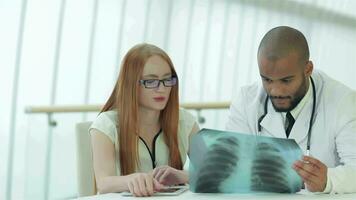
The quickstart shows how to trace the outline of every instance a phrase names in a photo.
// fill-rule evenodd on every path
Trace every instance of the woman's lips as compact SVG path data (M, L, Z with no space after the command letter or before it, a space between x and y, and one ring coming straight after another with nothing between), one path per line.
M157 102L161 102L165 101L166 98L164 97L156 97L153 99Z

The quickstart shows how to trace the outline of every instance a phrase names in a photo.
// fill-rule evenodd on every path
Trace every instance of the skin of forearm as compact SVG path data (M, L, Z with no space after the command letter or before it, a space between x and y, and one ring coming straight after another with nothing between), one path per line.
M119 192L128 191L128 180L130 175L126 175L128 176L110 176L99 178L97 178L97 189L100 194L109 193Z

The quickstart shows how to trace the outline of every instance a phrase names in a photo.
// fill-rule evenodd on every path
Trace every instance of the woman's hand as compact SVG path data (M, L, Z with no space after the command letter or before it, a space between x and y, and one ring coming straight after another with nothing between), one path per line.
M152 173L133 173L135 174L128 175L127 185L129 190L134 196L138 197L147 196L151 196L154 192L159 190L163 188L163 185L158 182L158 181L154 179Z
M159 166L153 170L153 178L156 180L161 184L167 186L175 185L179 184L183 184L188 182L188 174L186 171L182 170L178 170L169 166Z

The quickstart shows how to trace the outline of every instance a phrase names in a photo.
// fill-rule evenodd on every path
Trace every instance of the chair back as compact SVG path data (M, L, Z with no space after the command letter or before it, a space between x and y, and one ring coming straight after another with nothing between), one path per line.
M77 124L76 125L77 160L77 170L78 192L78 197L94 195L96 194L96 186L93 166L92 151L90 136L88 131L90 126L91 126L92 122L82 122Z

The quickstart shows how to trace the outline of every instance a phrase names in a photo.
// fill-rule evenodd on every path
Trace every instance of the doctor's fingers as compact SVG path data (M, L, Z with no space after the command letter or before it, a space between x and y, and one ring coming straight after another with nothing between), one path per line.
M315 166L315 165L310 163L306 163L302 161L297 161L293 164L293 168L296 170L301 171L301 170L306 172L310 174L315 176L319 176L321 171L319 167Z
M299 175L303 180L309 181L317 179L320 179L318 178L320 177L315 174L311 173L307 171L302 168L295 165L293 167L294 169Z
M323 178L323 176L316 176L309 173L303 170L296 170L299 175L305 183L306 184L309 191L314 191L312 192L319 191L323 191L325 187L326 183L326 179Z
M320 162L314 162L304 163L307 161L303 159L305 161L298 161L292 166L301 177L307 186L307 189L312 192L321 192L325 189L327 178L327 168ZM322 164L318 166L316 164ZM308 159L307 162L309 161Z
M309 191L314 190L315 187L316 189L317 179L316 177L310 178L310 176L308 176L305 174L301 173L297 171L298 175L302 178L302 180L306 185Z
M327 167L324 163L317 159L313 157L307 156L303 156L303 159L302 160L307 163L310 163L316 166L317 167L322 169L323 168L327 168Z
M321 187L320 183L308 181L305 182L306 186L306 189L311 192L321 192L325 189Z
M306 187L307 189L312 192L320 192L324 191L324 190L326 186L326 181L323 181L323 179L303 179L304 183L305 181Z
M316 165L318 165L322 164L322 162L316 158L311 156L304 155L302 158L303 161L310 162Z

